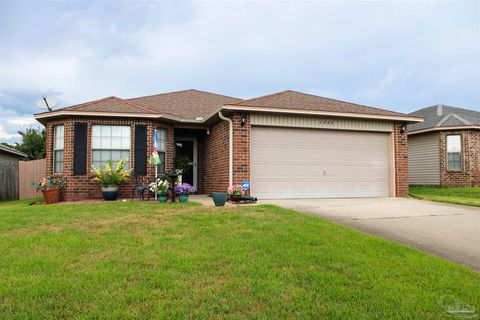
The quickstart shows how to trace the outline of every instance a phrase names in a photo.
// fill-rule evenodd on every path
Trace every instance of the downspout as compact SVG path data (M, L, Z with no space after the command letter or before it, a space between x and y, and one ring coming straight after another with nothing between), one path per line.
M229 125L229 186L234 184L233 183L233 121L229 118L224 116L220 110L218 113L219 117L223 120L228 121Z

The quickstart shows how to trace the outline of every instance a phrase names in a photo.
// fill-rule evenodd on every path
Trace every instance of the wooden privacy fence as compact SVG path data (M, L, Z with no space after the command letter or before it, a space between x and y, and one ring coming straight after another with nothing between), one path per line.
M31 182L45 177L46 169L46 162L45 158L40 160L24 161L19 161L19 199L26 199L41 196L41 194L35 192L32 186Z
M19 182L18 169L19 165L17 160L8 160L0 159L0 200L14 200L18 199L19 191Z

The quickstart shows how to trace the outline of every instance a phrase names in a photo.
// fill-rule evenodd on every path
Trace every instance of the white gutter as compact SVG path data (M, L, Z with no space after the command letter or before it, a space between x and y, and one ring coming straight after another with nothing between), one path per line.
M233 183L233 121L229 118L224 116L220 110L218 113L219 117L223 120L228 121L229 125L229 186L234 184Z

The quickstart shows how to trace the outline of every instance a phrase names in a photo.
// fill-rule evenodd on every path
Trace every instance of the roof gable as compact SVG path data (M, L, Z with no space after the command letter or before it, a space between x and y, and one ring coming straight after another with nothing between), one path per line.
M357 104L308 94L290 90L284 91L251 99L243 100L233 105L258 107L281 108L298 110L319 111L328 112L351 113L387 116L405 116L405 114L396 112Z
M436 105L434 106L426 107L411 113L413 115L419 116L424 118L424 122L410 125L408 127L409 132L413 132L423 130L457 127L461 127L480 126L480 112L472 110L442 105Z
M81 104L59 109L65 111L75 111L98 112L127 113L154 113L154 111L150 109L143 106L139 106L133 103L123 99L116 97L112 96L105 98L96 100Z
M187 119L194 119L198 117L206 118L224 105L241 101L240 99L218 94L192 89L187 90L153 95L128 99L132 103L149 108L160 114L165 114Z

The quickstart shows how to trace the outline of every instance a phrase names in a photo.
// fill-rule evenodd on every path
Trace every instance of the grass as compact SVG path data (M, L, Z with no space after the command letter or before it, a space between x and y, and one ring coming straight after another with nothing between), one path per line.
M480 206L480 187L452 187L450 188L430 186L411 186L409 191L411 195L417 198L434 201L473 206Z
M154 203L119 203L35 206L28 206L25 201L0 204L0 319L126 319L130 318L151 319L242 319L395 319L417 318L438 319L444 310L438 302L444 295L480 309L480 274L461 266L398 244L370 236L318 218L273 206L252 206L236 208L221 208L203 207L194 203L161 205Z

